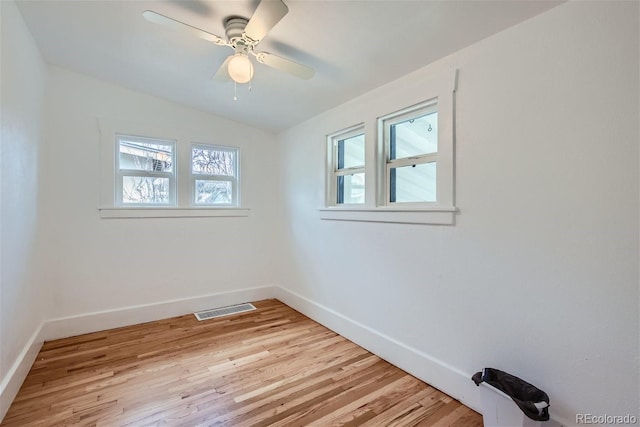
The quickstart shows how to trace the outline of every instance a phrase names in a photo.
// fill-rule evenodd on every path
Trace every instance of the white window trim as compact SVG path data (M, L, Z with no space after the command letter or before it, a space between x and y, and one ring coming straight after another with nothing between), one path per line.
M114 169L115 179L115 206L123 208L138 207L151 207L155 208L170 207L175 207L177 203L177 188L176 179L177 175L176 152L176 141L157 138L152 138L120 133L114 134L115 140L114 159L115 165ZM172 172L162 172L127 169L120 169L120 142L121 138L131 139L133 141L155 143L170 146L172 147ZM122 201L123 197L123 180L124 176L151 177L167 178L169 181L169 199L167 203L125 203Z
M337 177L342 176L358 173L365 173L366 161L365 155L365 162L362 166L349 168L338 169L338 141L365 134L364 122L330 134L326 136L327 143L326 182L325 189L326 187L325 202L326 206L343 207L349 207L360 206L363 204L349 204L337 202ZM366 151L366 134L365 136L365 153ZM366 181L366 173L365 175L365 183Z
M439 151L440 153L439 134L438 137L438 152L418 155L406 158L392 159L389 158L390 148L390 127L396 124L404 122L408 119L419 115L423 115L438 111L438 102L436 97L418 104L384 116L377 119L378 131L378 142L379 158L384 159L384 165L380 161L378 165L378 173L384 175L384 183L379 190L377 195L379 207L396 207L397 209L410 208L419 208L428 209L440 206L440 193L438 190L438 183L440 182ZM430 163L435 161L438 166L436 170L436 186L437 202L390 202L391 169L406 166Z
M202 217L249 217L251 210L242 206L242 198L238 195L238 207L214 206L200 206L194 207L189 205L189 192L190 182L188 178L182 179L177 178L177 206L172 207L163 205L155 206L117 206L116 201L115 182L116 178L116 134L133 135L144 135L145 137L177 141L175 154L178 164L184 157L189 163L191 146L190 141L203 140L204 138L193 138L183 133L179 133L173 128L167 128L136 123L124 120L97 117L96 121L99 137L100 192L97 210L100 217L105 219L130 218L179 218ZM238 158L237 166L240 171L240 159Z
M100 217L106 219L129 218L183 218L206 217L248 217L250 214L250 209L232 208L221 208L211 209L207 207L197 208L166 208L162 207L158 208L139 207L125 208L107 208L103 207L99 209Z
M377 133L375 140L377 144L374 148L366 141L365 151L375 150L373 164L366 164L366 178L367 186L366 202L364 206L354 207L354 205L336 206L325 203L324 207L318 209L320 219L327 220L373 222L419 224L453 225L458 211L455 205L455 99L457 88L458 70L453 70L434 77L424 84L429 88L422 92L422 97L415 100L414 105L422 104L425 100L438 99L438 152L437 189L438 199L436 203L395 203L388 206L383 203L386 194L384 143L380 133L380 127L371 124L380 118L388 116L390 111L403 111L400 97L395 100L396 109L392 104L384 113L363 122L365 128ZM370 193L370 181L374 181L373 194ZM403 96L407 98L414 90L408 90ZM370 133L365 131L365 141L369 140ZM365 159L371 158L366 154Z
M444 207L418 208L407 208L401 209L394 207L379 207L375 208L351 208L347 209L331 208L320 208L320 219L327 220L367 222L395 223L418 224L451 225L453 224L455 214L457 210L455 207L448 208Z
M190 206L196 208L239 208L240 194L240 181L239 177L240 171L240 149L237 147L224 146L202 143L191 143L189 155L190 177ZM192 152L193 148L198 148L219 151L225 151L234 153L235 162L234 167L234 176L211 175L205 174L198 174L193 172L192 157ZM201 204L197 204L195 200L195 180L228 181L232 183L232 192L233 198L231 204L219 204L213 205Z

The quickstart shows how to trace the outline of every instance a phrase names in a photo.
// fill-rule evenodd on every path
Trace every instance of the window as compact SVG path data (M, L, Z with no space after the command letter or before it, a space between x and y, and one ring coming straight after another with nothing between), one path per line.
M428 203L432 204L437 202L438 131L438 114L436 101L430 101L400 112L392 114L381 119L381 124L384 148L385 170L385 192L384 205L391 205L401 203Z
M192 204L198 206L238 206L238 148L193 144L191 151L191 172Z
M365 138L362 125L328 136L328 157L330 161L330 172L327 198L328 197L328 205L362 204L365 202Z
M98 211L101 218L129 218L250 217L250 208L242 207L240 167L240 153L243 136L232 134L226 137L229 142L241 146L221 146L205 143L215 129L210 129L195 135L192 129L135 123L125 120L106 118L97 118L100 135L100 193Z
M116 157L116 204L122 206L147 206L158 205L171 206L176 205L175 141L164 140L124 135L116 135L117 144Z
M458 211L455 204L455 113L458 70L446 70L424 78L404 80L402 84L372 92L347 105L338 108L328 118L341 121L350 119L361 124L345 130L327 136L326 186L325 205L319 209L321 219L331 220L423 224L453 225Z

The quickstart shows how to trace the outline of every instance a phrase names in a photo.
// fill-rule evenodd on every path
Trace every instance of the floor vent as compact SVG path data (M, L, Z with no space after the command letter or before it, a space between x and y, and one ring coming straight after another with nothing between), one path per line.
M235 314L256 310L256 307L249 303L241 304L208 310L203 311L194 313L195 317L200 321Z

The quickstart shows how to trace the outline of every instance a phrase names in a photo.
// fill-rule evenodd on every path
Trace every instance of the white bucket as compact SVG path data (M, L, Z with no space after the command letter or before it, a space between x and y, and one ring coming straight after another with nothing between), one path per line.
M484 382L479 385L480 391L480 400L483 418L484 427L542 427L543 423L540 421L535 421L527 417L510 397L501 391Z

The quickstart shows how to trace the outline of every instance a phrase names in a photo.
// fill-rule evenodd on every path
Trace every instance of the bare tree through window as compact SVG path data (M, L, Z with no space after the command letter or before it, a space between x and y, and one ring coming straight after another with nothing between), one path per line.
M207 205L229 205L234 203L234 187L233 183L236 177L236 160L237 162L236 150L232 149L223 149L215 147L194 146L192 149L192 172L195 177L195 203Z
M123 203L169 203L169 180L165 178L159 178L132 176L123 176Z
M229 151L219 151L208 149L194 147L192 151L192 158L193 172L199 174L229 176L235 176L234 153Z

